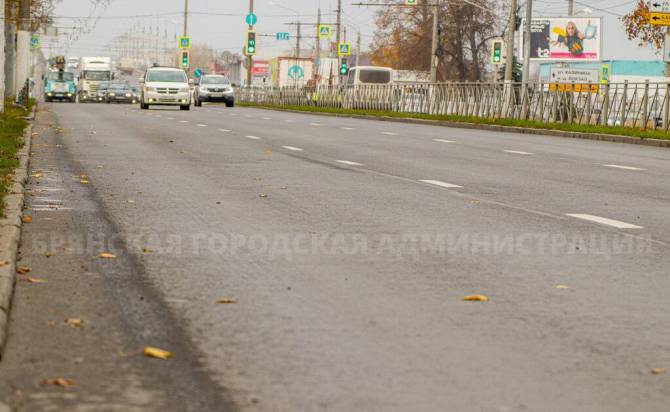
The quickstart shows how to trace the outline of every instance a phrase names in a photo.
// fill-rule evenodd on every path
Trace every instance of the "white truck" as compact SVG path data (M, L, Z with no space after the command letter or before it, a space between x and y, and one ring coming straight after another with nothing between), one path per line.
M78 94L79 102L94 102L98 101L98 90L101 83L113 80L112 66L110 57L82 57L79 66L78 89Z

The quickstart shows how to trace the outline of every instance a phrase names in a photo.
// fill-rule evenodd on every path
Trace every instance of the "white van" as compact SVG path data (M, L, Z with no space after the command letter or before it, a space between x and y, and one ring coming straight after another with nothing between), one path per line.
M346 85L380 85L391 84L393 81L393 69L386 67L364 66L360 66L356 67L352 67L349 71Z

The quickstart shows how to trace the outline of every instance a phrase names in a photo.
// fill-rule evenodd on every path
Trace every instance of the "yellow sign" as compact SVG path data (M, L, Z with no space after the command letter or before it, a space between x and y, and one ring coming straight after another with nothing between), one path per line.
M608 64L603 64L601 67L600 79L600 83L603 84L609 84L611 76L611 66Z
M320 39L330 39L332 36L332 26L328 25L319 25L318 28L318 35Z
M551 83L549 86L551 92L559 91L560 92L574 92L579 93L586 92L597 93L599 90L599 85L595 84L571 84L555 83Z
M649 15L649 22L653 25L655 25L670 26L670 13L661 13L651 12Z

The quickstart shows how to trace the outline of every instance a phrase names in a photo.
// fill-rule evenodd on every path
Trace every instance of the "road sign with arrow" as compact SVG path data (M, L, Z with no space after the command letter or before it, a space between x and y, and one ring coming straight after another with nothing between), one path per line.
M649 22L653 25L670 26L670 0L652 0L650 7Z
M670 0L654 0L650 5L650 12L653 13L670 13Z

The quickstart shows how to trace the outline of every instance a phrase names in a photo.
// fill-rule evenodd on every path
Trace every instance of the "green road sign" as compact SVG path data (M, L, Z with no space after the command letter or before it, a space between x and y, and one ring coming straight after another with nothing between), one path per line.
M351 54L351 44L347 42L340 42L338 46L338 55L341 56L350 56Z
M251 13L247 15L245 20L247 24L247 25L252 26L256 25L258 21L257 15L253 13Z
M328 25L322 25L318 26L318 35L320 39L330 39L332 36L332 26Z
M183 50L187 50L191 48L191 37L189 36L183 36L179 37L179 48Z
M289 78L293 80L300 80L304 78L304 68L298 65L294 65L289 68L288 73Z
M38 34L33 34L31 38L31 48L35 49L39 49L41 45L40 44L40 38Z

